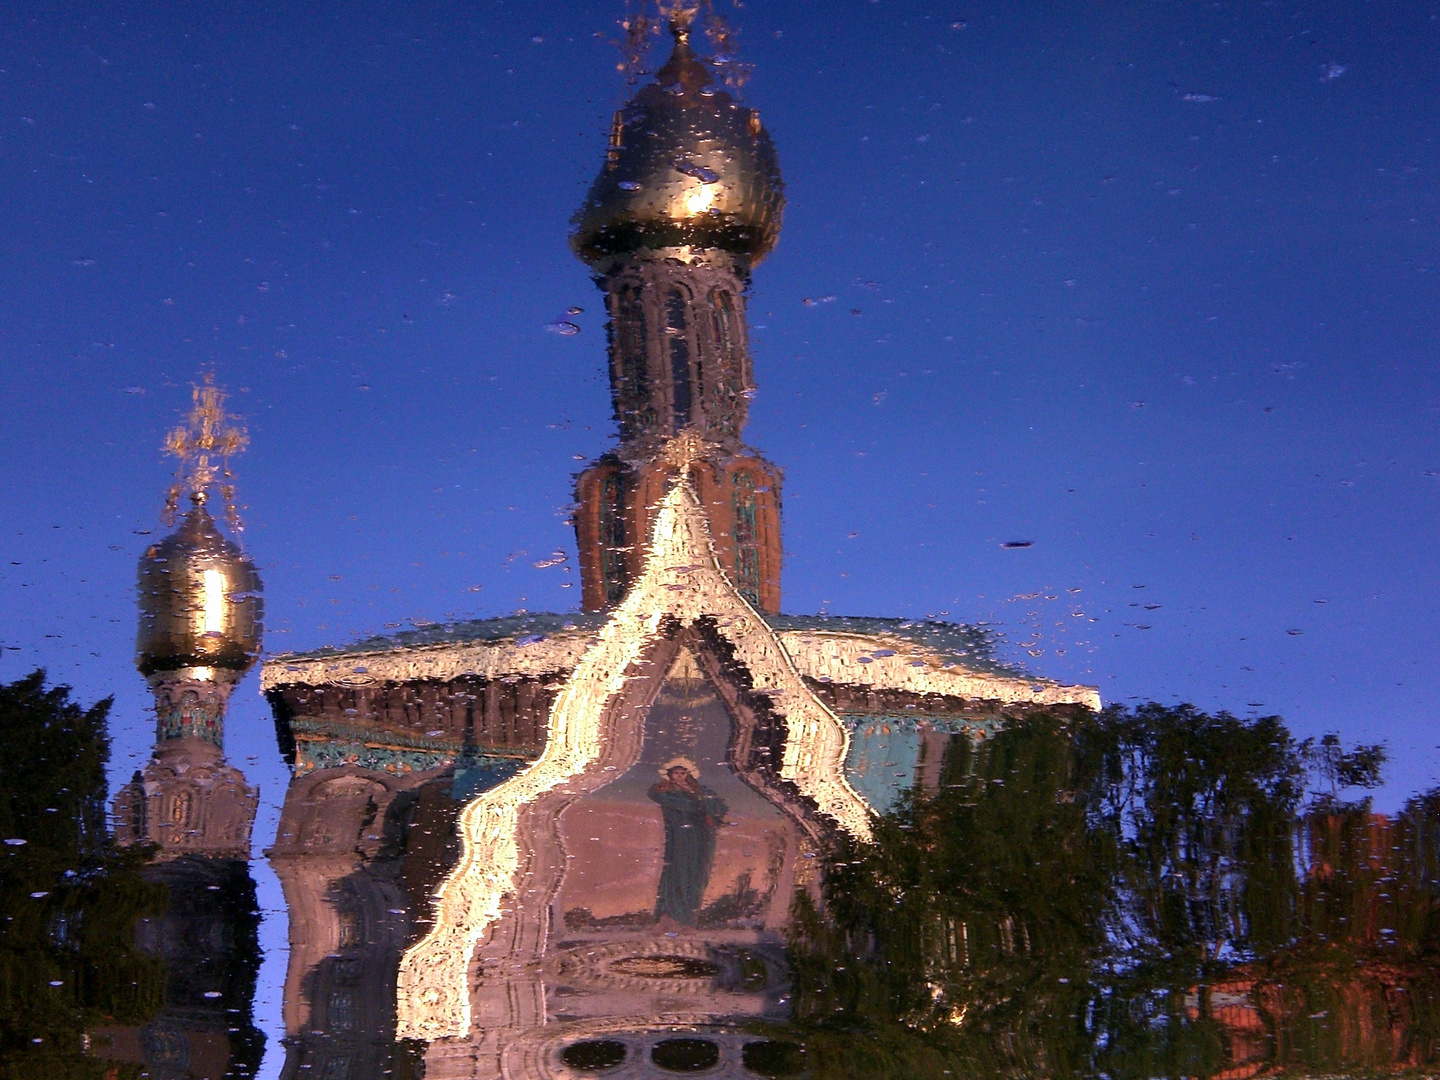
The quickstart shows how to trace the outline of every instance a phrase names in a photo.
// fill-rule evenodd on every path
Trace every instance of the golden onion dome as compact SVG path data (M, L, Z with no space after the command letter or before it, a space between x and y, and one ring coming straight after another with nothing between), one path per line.
M186 668L215 668L243 675L254 663L260 651L263 609L259 574L239 546L222 535L204 505L203 494L192 495L193 506L176 531L144 552L138 566L140 620L137 644L137 665L143 676Z
M755 112L715 86L709 68L691 51L687 22L678 19L670 24L676 48L656 78L615 115L607 161L575 219L571 243L577 255L599 270L613 257L641 249L687 247L728 251L756 263L774 247L780 229L783 203L783 184L772 142Z

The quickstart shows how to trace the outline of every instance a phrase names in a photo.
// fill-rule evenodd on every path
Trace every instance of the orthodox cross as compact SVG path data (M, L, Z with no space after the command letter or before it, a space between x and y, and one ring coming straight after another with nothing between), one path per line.
M167 524L173 521L181 496L187 494L196 505L204 503L210 487L217 486L225 505L227 521L236 532L242 528L234 502L235 489L230 479L229 457L244 450L249 438L242 427L227 425L227 421L238 419L224 412L225 392L215 385L213 373L207 373L202 384L194 385L192 391L193 406L184 423L167 434L164 450L180 459L175 482L167 493L164 518Z
M691 428L686 428L668 440L661 451L661 457L683 477L687 476L696 461L704 459L714 446Z

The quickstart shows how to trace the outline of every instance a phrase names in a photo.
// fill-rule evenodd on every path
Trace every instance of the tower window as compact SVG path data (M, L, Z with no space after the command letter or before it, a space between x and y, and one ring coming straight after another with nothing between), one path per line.
M625 542L625 532L622 505L623 492L619 476L612 474L605 477L601 485L599 516L601 578L607 604L617 603L623 595L626 577L622 549Z
M561 1060L567 1067L583 1072L600 1072L615 1068L624 1062L627 1053L625 1043L612 1039L588 1040L571 1044L561 1052Z
M677 432L689 424L692 410L692 394L689 345L687 337L687 298L680 289L672 289L667 299L667 323L670 339L670 356L673 406L674 414L673 430Z
M719 1048L714 1042L705 1039L687 1038L674 1038L659 1042L652 1049L651 1060L660 1069L677 1073L700 1072L714 1067L719 1061Z
M731 329L734 312L733 298L730 291L721 289L714 293L714 305L717 349L721 357L728 361L733 359L734 344Z
M748 471L734 474L732 501L732 509L734 517L733 535L735 546L735 586L751 604L759 605L760 571L758 513L758 500L754 478Z

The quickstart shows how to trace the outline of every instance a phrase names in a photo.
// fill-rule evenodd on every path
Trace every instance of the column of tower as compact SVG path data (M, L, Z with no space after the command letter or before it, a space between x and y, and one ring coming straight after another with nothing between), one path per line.
M234 686L257 660L261 641L261 582L254 566L236 543L223 535L206 506L213 487L228 491L217 463L244 445L243 432L225 426L222 393L210 381L195 389L195 405L187 425L170 434L167 447L182 458L180 479L171 493L172 504L186 499L191 507L171 535L144 551L138 567L139 626L136 663L154 694L156 731L151 760L116 796L116 836L121 843L156 843L160 860L193 854L215 858L248 859L257 795L242 773L225 760L223 745L226 705Z
M260 958L255 885L249 870L251 834L259 793L224 756L225 709L232 690L257 659L261 640L261 583L252 561L219 529L207 506L213 492L234 508L225 462L244 445L244 432L227 424L223 393L208 379L196 389L188 423L170 434L166 448L181 458L179 479L169 495L171 511L183 500L190 506L174 532L145 551L139 562L137 665L155 695L155 740L150 761L117 794L113 810L117 843L154 845L153 857L141 874L169 890L165 910L142 920L136 931L140 947L162 959L168 972L162 1011L132 1036L117 1038L117 1045L136 1043L149 1076L179 1076L177 1064L208 1062L206 1075L255 1076L265 1040L252 1021L252 1005Z
M774 247L780 225L784 189L771 142L756 113L716 86L708 65L691 49L689 18L682 10L671 19L675 48L669 60L614 118L607 160L575 220L572 248L589 264L606 296L611 390L621 442L578 477L576 522L585 609L599 610L617 603L641 567L653 509L683 467L706 509L721 565L740 591L761 610L779 610L781 554L779 469L742 443L747 407L754 390L744 307L753 266Z

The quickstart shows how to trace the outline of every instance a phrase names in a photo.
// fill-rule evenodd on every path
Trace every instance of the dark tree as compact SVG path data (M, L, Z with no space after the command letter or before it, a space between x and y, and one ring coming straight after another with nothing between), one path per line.
M953 740L937 795L912 800L878 824L874 845L849 847L831 866L826 887L828 921L808 912L797 948L797 1014L815 1029L807 1041L811 1068L833 1077L1088 1075L1091 1037L1086 1028L1090 973L1104 947L1116 848L1113 834L1091 823L1090 794L1096 787L1095 733L1077 730L1093 724L1093 717L1066 720L1042 714L1013 719L996 737L974 747L964 738Z
M42 1077L118 1077L128 1074L83 1052L83 1034L88 1028L107 1023L141 1023L159 1010L166 982L163 964L135 949L135 921L164 909L165 889L143 881L137 869L145 853L118 853L111 845L105 828L106 766L110 749L105 725L111 703L108 698L86 709L70 700L68 687L46 688L44 672L0 686L0 889L0 1078L20 1080Z
M1295 741L1279 717L1249 719L1152 704L1075 716L1025 715L983 743L953 739L938 792L912 798L878 823L872 844L843 844L828 861L823 911L801 903L794 945L795 1021L782 1036L802 1045L810 1075L832 1077L1205 1077L1231 1075L1373 1075L1432 1071L1440 1051L1440 793L1417 798L1394 820L1372 813L1368 802L1340 803L1341 789L1379 784L1384 748ZM1319 775L1319 790L1306 802L1307 776Z

